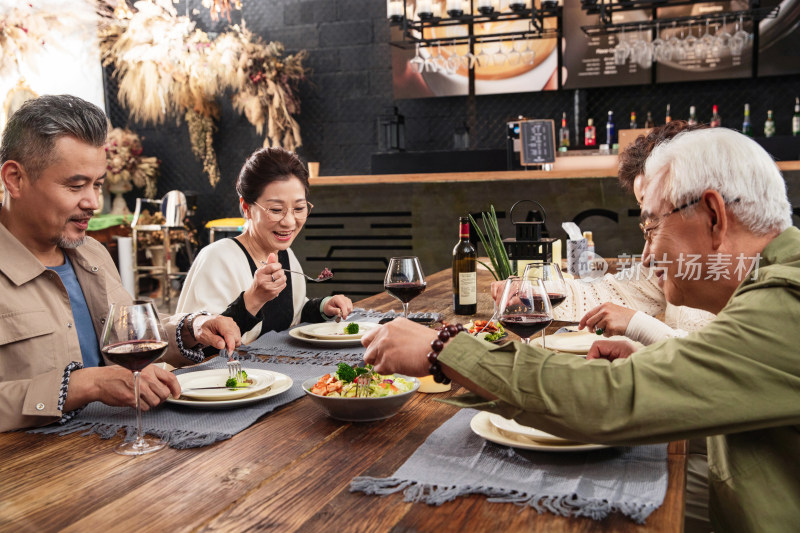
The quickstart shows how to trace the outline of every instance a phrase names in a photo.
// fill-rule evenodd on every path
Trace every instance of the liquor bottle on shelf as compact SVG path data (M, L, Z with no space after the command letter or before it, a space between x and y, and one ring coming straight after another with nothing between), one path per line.
M742 134L751 137L753 136L752 128L750 120L750 108L748 102L744 106L744 117L742 125Z
M670 123L672 119L671 116L670 108L670 104L667 104L666 111L666 117L665 124L666 124Z
M631 112L630 126L630 129L637 129L638 127L636 116L636 112Z
M459 241L453 249L452 269L454 313L458 315L474 315L477 311L477 253L476 249L469 240L469 217L459 217Z
M615 141L616 135L616 127L615 127L613 111L610 110L608 113L608 120L606 126L606 143L611 150Z
M593 124L593 119L589 118L587 122L587 126L585 128L585 146L596 146L596 128Z
M655 124L654 120L650 111L648 111L646 117L646 119L644 125L645 128L654 128Z
M794 108L794 112L792 120L792 136L800 136L800 97L796 97L795 105Z
M772 137L775 135L776 131L775 123L773 117L773 111L768 109L767 119L764 125L764 137Z
M559 146L565 149L570 146L570 136L569 129L567 125L567 121L566 112L562 113L561 127L559 131L560 142Z
M718 108L717 105L713 105L712 110L712 115L709 123L710 127L720 127L721 125L721 117L718 112Z
M688 122L689 125L697 125L698 123L696 116L696 110L695 106L690 106L690 114L687 122Z

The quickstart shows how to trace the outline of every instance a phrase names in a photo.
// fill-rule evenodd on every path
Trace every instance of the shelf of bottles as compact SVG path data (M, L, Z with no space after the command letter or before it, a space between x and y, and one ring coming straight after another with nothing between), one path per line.
M561 37L561 17L562 9L557 0L533 0L505 0L501 2L497 0L417 0L413 3L408 0L390 0L387 5L387 16L391 24L400 28L402 33L402 41L391 41L391 45L407 49L418 47L469 45L472 53L474 44L524 41L532 39L557 38ZM496 24L495 27L505 27L508 31L475 32L476 26L492 23L513 23L526 20L528 24L522 27L518 24ZM546 23L549 18L552 22Z

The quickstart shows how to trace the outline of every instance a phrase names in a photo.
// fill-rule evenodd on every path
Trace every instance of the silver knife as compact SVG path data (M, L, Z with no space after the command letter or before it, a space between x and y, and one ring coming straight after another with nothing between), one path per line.
M210 387L199 387L183 389L182 388L182 392L190 391L209 390L239 390L248 389L251 387L237 387L215 386Z

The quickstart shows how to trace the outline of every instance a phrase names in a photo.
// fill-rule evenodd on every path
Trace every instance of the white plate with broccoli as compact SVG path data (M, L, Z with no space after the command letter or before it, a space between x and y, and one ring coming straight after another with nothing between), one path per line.
M258 369L246 368L246 381L237 383L236 388L226 388L229 377L227 369L217 369L193 372L177 375L178 380L182 390L181 398L188 398L196 400L209 400L213 401L237 399L254 394L271 386L275 380L275 375L271 372ZM209 387L224 387L220 389L206 389Z
M294 338L314 344L327 346L348 345L355 345L360 344L360 340L367 332L379 327L379 324L371 322L342 322L338 323L332 322L313 324L301 326L289 330L289 335ZM359 326L357 332L355 332L355 326ZM350 326L350 330L345 329Z

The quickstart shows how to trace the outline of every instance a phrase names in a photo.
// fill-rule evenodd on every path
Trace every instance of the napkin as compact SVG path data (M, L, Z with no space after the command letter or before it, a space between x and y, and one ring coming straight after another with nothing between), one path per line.
M663 503L667 487L667 461L666 444L614 448L578 453L551 453L520 450L491 443L476 435L470 428L470 421L479 411L464 408L438 428L390 478L358 477L352 480L350 490L382 495L404 491L405 501L440 505L463 495L480 494L488 496L490 502L504 502L531 506L539 512L547 511L564 516L589 517L600 521L611 512L620 512L641 524L648 516Z

